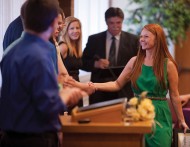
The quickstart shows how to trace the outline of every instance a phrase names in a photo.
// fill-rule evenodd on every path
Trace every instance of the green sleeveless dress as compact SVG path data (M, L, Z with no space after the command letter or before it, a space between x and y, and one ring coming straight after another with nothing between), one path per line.
M156 115L155 117L155 121L159 122L161 125L156 124L156 127L153 133L154 134L146 134L145 137L145 143L146 147L171 147L172 137L172 117L167 101L161 100L152 100L153 104L155 107L155 111ZM161 86L159 84L153 71L153 67L151 66L142 65L142 72L137 80L137 83L138 89L137 89L132 86L133 91L135 95L139 95L142 93L140 92L146 91L148 92L147 96L150 97L156 97L165 98L168 90L161 88ZM164 64L164 72L165 80L168 86L167 75L167 60Z

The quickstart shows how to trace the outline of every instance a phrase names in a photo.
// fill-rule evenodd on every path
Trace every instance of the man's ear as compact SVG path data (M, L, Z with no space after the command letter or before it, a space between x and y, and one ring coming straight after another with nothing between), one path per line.
M53 29L54 30L58 28L58 17L56 17L53 21L51 25L51 26Z
M108 25L107 20L105 21L106 23L106 25Z

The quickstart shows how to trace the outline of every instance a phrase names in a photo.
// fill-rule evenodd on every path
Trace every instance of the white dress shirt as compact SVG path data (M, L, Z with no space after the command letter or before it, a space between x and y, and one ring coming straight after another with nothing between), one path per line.
M109 57L109 54L112 41L112 36L107 30L106 37L106 59L110 58ZM119 35L113 36L115 37L116 49L116 55L115 55L116 57L115 60L116 58L116 62L117 64L117 60L119 47L120 35L122 33L117 34Z

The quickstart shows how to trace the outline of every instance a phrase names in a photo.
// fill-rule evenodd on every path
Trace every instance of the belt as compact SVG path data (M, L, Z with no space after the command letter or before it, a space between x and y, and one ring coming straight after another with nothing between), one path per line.
M163 101L167 101L167 98L162 98L164 97L160 98L162 97L146 97L152 100L158 100Z
M146 98L153 100L168 101L167 100L167 98L163 97L151 97L147 96ZM135 94L136 97L141 97L139 95Z

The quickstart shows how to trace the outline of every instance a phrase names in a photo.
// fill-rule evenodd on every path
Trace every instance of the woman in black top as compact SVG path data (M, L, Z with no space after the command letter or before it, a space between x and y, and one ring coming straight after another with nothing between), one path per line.
M71 76L77 81L79 81L79 70L82 66L82 58L81 60L82 54L82 35L81 24L80 20L74 17L70 16L65 19L65 26L63 32L63 41L59 43L62 57L63 62L70 76Z
M82 66L82 35L81 24L80 20L72 16L65 18L65 26L63 30L63 41L59 42L60 49L63 62L70 76L71 76L77 81L79 81L79 70ZM81 106L83 105L82 100L81 100L78 105Z

